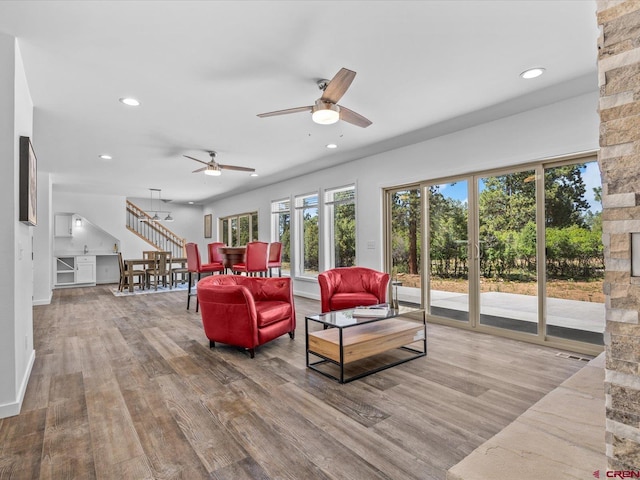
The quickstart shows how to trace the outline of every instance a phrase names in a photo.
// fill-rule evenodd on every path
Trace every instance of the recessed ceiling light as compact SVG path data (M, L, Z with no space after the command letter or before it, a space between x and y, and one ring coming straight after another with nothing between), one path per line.
M188 203L189 205L193 205L195 203L193 201L189 201Z
M253 177L257 177L260 175L258 174L254 172L255 173L251 173L250 176Z
M331 143L326 145L326 148L331 149L336 149L338 147L337 144Z
M521 73L520 76L525 79L530 79L535 78L540 76L545 72L545 68L540 67L536 67L527 70Z
M141 104L140 103L137 99L129 97L124 97L126 98L120 98L119 101L124 104L130 106L138 106Z
M107 154L102 154L98 156L100 157L99 158L103 159L104 160L111 160L112 158L112 156Z

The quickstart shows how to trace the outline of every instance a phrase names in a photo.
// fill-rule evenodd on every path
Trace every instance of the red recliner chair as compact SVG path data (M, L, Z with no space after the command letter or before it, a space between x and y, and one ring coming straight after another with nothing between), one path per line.
M217 275L202 279L198 284L197 295L201 309L203 326L211 348L215 347L215 341L248 349L250 356L254 358L256 347L287 333L293 339L295 335L296 321L291 278L269 278L228 275Z
M322 313L356 307L386 303L389 274L363 267L343 267L325 271L318 275L321 297L321 307Z

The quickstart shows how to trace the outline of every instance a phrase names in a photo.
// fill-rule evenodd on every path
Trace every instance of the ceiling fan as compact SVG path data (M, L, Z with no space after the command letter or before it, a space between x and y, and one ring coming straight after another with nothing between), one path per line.
M205 174L215 176L220 176L223 169L230 170L250 172L255 172L254 168L220 164L215 161L216 153L215 151L209 151L209 153L211 160L207 162L201 160L187 155L182 155L185 157L203 164L206 166L193 171L192 173L204 172Z
M308 111L312 112L312 118L314 122L321 124L332 124L340 120L365 128L372 124L371 121L359 114L347 108L337 104L337 103L347 90L355 77L356 72L343 68L329 81L325 79L318 80L317 84L319 89L323 91L322 96L316 100L314 105L294 108L258 114L257 116L261 118Z

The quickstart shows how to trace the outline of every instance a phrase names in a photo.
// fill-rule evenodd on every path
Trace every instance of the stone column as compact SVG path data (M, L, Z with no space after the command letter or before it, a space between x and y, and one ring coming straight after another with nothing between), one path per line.
M606 268L604 290L606 297L606 328L605 335L606 357L606 451L610 470L640 470L640 277L631 276L631 233L640 231L640 0L597 0L597 17L601 32L598 47L598 72L600 91L599 111L601 121L599 163L602 175L603 195L603 238Z

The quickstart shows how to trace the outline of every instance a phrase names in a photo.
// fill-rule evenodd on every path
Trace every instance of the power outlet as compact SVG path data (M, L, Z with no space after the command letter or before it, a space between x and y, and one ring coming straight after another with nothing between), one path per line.
M375 249L375 241L367 241L367 249Z

